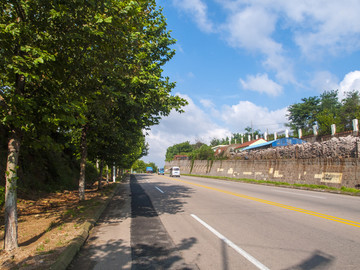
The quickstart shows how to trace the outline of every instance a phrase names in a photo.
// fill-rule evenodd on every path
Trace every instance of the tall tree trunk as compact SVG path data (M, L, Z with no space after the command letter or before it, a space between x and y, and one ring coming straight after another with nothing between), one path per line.
M99 168L100 172L99 170L98 185L98 190L102 189L102 181L103 169L104 165L103 167L103 161L101 160L99 164Z
M84 125L82 129L80 145L81 156L80 159L80 168L79 187L79 197L80 201L86 200L85 199L85 172L86 168L87 152L87 138L86 138L88 127L87 125Z
M106 181L108 185L109 181L109 170L108 172L109 169L107 164L106 166Z
M5 222L4 249L8 251L18 248L18 232L17 209L17 181L18 177L17 175L19 155L20 151L21 139L20 130L15 128L9 131L8 144L7 167L5 173L6 186L5 189ZM24 75L16 74L16 81L15 94L20 95L24 93L25 85L25 79ZM19 48L17 48L17 55L21 55ZM9 116L12 112L10 109Z
M17 131L13 130L9 135L8 147L7 166L5 174L6 183L5 200L5 230L4 245L4 249L8 251L18 248L18 233L17 210L17 172L19 155L20 147L20 137Z

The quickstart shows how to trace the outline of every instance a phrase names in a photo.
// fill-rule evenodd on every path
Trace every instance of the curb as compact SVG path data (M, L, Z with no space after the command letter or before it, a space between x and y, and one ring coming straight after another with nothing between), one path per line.
M90 220L85 222L84 226L83 231L80 235L73 239L69 245L66 248L59 256L55 263L51 265L49 269L54 270L65 270L70 264L81 248L88 237L90 231L93 227L109 204L112 199L119 189L120 189L121 183L116 183L116 187L114 189L112 194L107 200L98 210L95 214Z

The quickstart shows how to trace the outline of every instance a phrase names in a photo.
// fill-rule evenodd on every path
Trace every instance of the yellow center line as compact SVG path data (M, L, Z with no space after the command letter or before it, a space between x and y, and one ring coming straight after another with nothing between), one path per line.
M183 180L168 177L164 177L166 178L177 181L182 182L187 184L204 188L215 191L220 192L238 197L266 204L271 205L290 210L322 218L334 221L352 226L360 228L360 222L357 222L337 217L312 211L287 205L274 202L254 197L249 196L242 194L236 193L229 191L224 190L195 183Z

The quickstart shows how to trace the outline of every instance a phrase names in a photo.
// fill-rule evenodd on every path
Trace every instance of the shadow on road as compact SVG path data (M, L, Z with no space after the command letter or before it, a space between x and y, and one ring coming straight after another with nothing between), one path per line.
M289 268L285 269L286 270L300 270L317 269L315 270L329 269L332 264L334 263L335 259L335 257L318 250L317 250L312 253L310 257L306 259L299 264Z
M121 263L127 263L128 269L131 267L129 263L124 260L119 260L119 256L131 256L131 248L127 245L121 240L110 240L102 245L96 244L97 245L88 244L86 248L82 249L81 256L78 256L67 269L70 270L85 270L96 269L100 265L105 267L102 269L125 269L124 265L121 265Z
M171 186L165 184L160 182L154 182L148 183L144 181L141 181L141 186L142 184L145 188L148 184L152 189L156 187L165 192L161 194L158 190L159 194L157 198L153 198L156 204L156 213L154 209L150 209L148 204L143 206L143 211L138 213L141 215L151 216L165 214L175 214L179 213L184 212L183 207L185 203L183 199L188 198L194 191L194 189L181 185L174 185L172 181ZM144 189L139 185L135 187L134 183L138 183L136 178L137 177L133 176L132 181L132 196L138 196L138 200L142 198L140 197L146 195ZM154 179L149 176L143 175L141 176L141 180ZM132 215L137 214L136 210Z
M137 181L136 177L132 175L130 184L132 197L131 204L132 213L131 228L132 269L197 269L196 266L186 264L179 251L188 249L198 241L194 237L183 239L181 245L175 246L163 225L149 197L141 186ZM167 192L163 194L161 200L164 204L160 209L164 212L174 214L181 212L183 203L178 199L189 195L189 189L181 186L175 188L172 186L172 193Z

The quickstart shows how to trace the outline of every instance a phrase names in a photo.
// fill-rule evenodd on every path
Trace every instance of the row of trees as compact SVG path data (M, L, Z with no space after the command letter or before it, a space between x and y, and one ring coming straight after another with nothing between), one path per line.
M337 90L331 91L326 91L319 96L315 96L307 98L303 98L300 103L296 103L289 106L287 116L289 121L287 125L291 130L293 134L298 134L298 128L302 130L303 135L308 135L313 134L313 125L317 126L319 135L331 134L331 125L335 124L339 132L352 129L352 119L360 119L360 92L355 90L345 93L345 97L340 101ZM166 161L171 161L175 155L186 155L193 159L214 159L211 147L219 145L225 145L246 142L249 140L248 138L254 139L257 134L260 138L265 135L259 130L255 130L251 127L246 127L244 133L233 133L231 137L221 138L213 138L208 146L200 142L191 145L188 141L171 146L167 149L166 156ZM274 134L268 134L268 140L274 139ZM286 136L281 134L278 138Z
M211 146L209 146L201 142L196 142L195 144L191 144L189 143L191 142L187 141L182 143L176 144L167 148L166 154L165 158L167 162L173 160L175 155L186 155L190 158L194 160L198 159L199 160L209 160L214 158L214 152L211 148Z
M161 117L169 114L172 109L179 111L186 104L185 100L170 94L174 84L167 78L162 76L162 67L175 53L169 48L174 42L166 28L165 18L157 7L155 0L144 1L118 0L87 1L73 0L65 1L25 0L14 1L6 0L0 3L0 113L1 129L7 141L8 153L6 162L5 221L5 233L4 250L11 250L17 247L17 219L16 200L20 149L23 144L35 149L49 149L56 151L70 150L80 160L79 193L80 200L85 200L85 169L87 160L98 160L100 165L100 175L105 164L129 168L133 162L146 153L146 147L143 130L158 123Z
M142 160L137 160L132 166L133 171L137 172L138 173L145 173L147 167L152 167L154 172L157 172L158 170L158 168L154 162L151 162L147 163Z
M254 130L254 129L250 127L246 127L244 133L233 133L232 132L231 137L220 138L213 138L210 142L210 146L225 145L239 143L248 141L249 135L251 139L253 139L257 136L263 136L263 135L260 130Z
M338 90L332 90L330 91L326 91L319 96L315 96L307 98L303 98L300 103L296 103L288 107L288 115L287 115L289 122L285 125L290 128L293 134L297 134L299 129L301 129L303 135L308 135L313 134L313 127L315 124L318 128L318 134L321 135L331 134L331 125L335 124L338 132L352 130L352 119L360 119L360 92L355 90L345 93L345 97L339 101ZM250 127L246 127L244 133L233 133L230 138L213 138L210 143L211 146L239 143L248 141L249 134L252 140L257 135L261 137L265 135L259 130L254 130ZM272 139L274 135L268 134L268 139ZM285 136L284 133L278 137Z
M296 103L288 107L288 112L289 112L287 116L289 121L288 125L296 135L299 129L302 129L303 135L307 135L312 134L313 125L317 125L318 129L319 135L331 134L331 125L335 124L337 128L337 131L346 131L352 129L352 119L360 119L360 92L354 90L346 93L345 97L339 102L338 92L336 89L331 91L326 91L319 96L315 96L307 98L303 98L300 103Z

